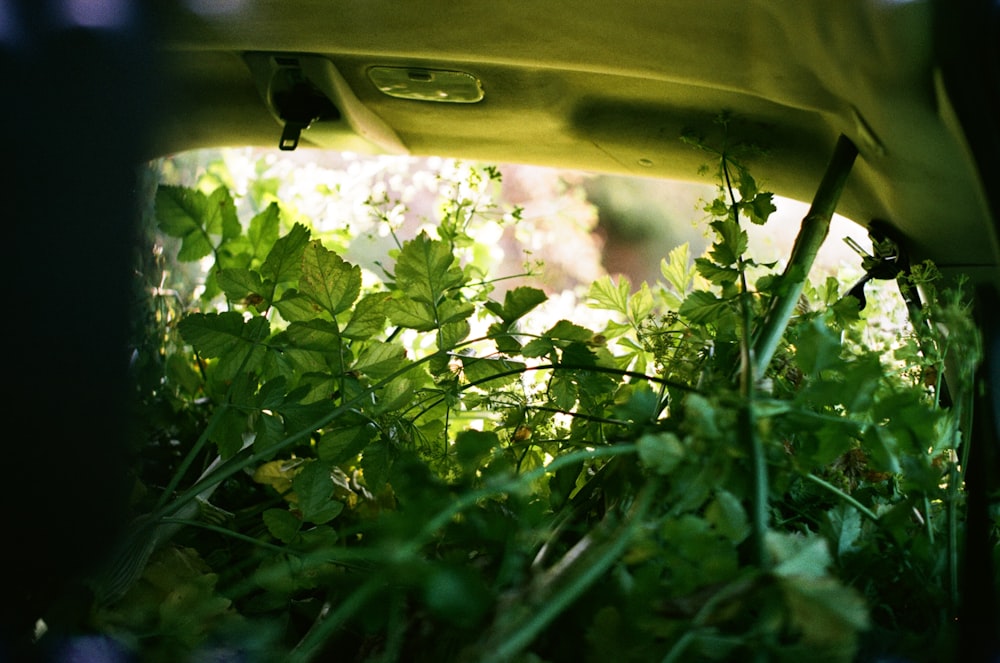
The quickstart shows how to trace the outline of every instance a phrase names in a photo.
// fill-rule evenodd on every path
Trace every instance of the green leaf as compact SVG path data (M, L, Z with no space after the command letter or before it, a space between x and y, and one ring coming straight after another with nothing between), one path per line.
M387 319L387 312L390 295L386 293L374 293L363 297L355 304L347 324L341 332L346 339L363 340L369 339L385 331Z
M273 508L264 511L262 515L264 523L270 534L284 543L291 543L296 537L302 525L302 521L287 510L283 509Z
M323 247L317 239L306 245L302 258L302 268L299 289L301 293L310 297L320 306L334 316L350 308L359 296L362 282L360 267L348 263L335 253Z
M463 371L467 380L472 383L488 383L483 387L492 389L514 383L518 380L525 367L524 363L507 359L481 358L464 355L460 357L463 365Z
M719 533L737 545L750 535L751 529L745 508L738 497L724 488L720 488L715 491L715 497L706 508L705 517Z
M840 355L842 346L840 336L836 334L822 320L817 318L800 327L795 342L796 351L795 360L799 368L805 375L817 377L822 372L840 363Z
M710 251L710 255L715 262L722 266L728 266L735 265L748 248L748 235L740 226L738 222L730 217L726 219L714 221L710 224L717 234L718 238Z
M690 266L690 248L689 243L685 242L670 251L667 259L661 260L660 269L661 274L679 295L686 295L693 282L695 273Z
M295 224L287 234L277 240L267 256L260 270L261 275L266 279L276 284L292 282L299 278L302 266L302 255L309 240L310 232L303 224Z
M434 309L431 304L406 298L392 298L386 304L386 312L392 323L398 326L421 331L431 331L436 329L438 325Z
M547 331L543 334L548 339L583 342L590 342L594 336L594 332L586 328L566 320L560 320Z
M378 492L385 486L388 481L392 463L389 445L383 440L377 440L367 446L362 454L361 466L366 485L373 492Z
M455 259L450 247L447 243L430 239L425 232L405 243L396 261L395 272L396 286L406 294L410 299L430 305L436 305L445 292L464 284L465 278L462 270L455 263Z
M684 445L673 432L661 432L659 433L647 433L641 436L637 442L637 450L639 458L643 466L650 471L663 476L669 475L679 466L685 455Z
M526 286L522 286L506 292L502 307L496 302L491 301L486 303L486 308L499 317L508 325L516 321L547 300L547 295L541 290Z
M731 313L731 305L728 300L720 299L712 291L698 290L689 294L683 301L678 313L694 324L710 324L718 321L725 315Z
M604 275L591 285L588 296L591 301L589 305L595 308L602 308L620 313L626 316L628 315L628 300L631 289L631 284L628 278L620 275L617 285L609 275Z
M300 472L293 478L293 489L297 498L297 503L304 521L322 524L331 520L341 513L344 507L343 503L333 500L334 485L329 466L319 461L313 461L306 464Z
M318 442L318 455L320 459L333 465L338 465L349 461L364 451L367 446L377 437L377 431L374 424L358 416L352 425L341 425L323 434ZM348 422L337 422L345 424Z
M187 315L179 324L179 330L185 341L189 343L203 356L209 358L219 358L217 369L220 379L232 379L238 372L251 371L258 367L267 350L261 343L269 335L269 324L266 318L258 316L245 320L239 312L226 312L221 314L211 313L205 314L199 313Z
M855 660L858 636L869 628L868 610L864 597L852 588L845 587L833 577L786 577L779 580L788 608L792 629L799 634L804 651L825 661L837 661L849 663Z
M266 308L268 303L265 297L265 288L259 273L246 268L232 268L220 270L216 276L218 285L224 292L229 301L240 301L251 295L256 295L260 298L260 302L254 302L255 307L259 310Z
M787 534L769 530L766 535L766 543L769 551L775 562L773 571L777 576L792 577L820 578L825 575L832 562L827 542L823 537L813 534Z
M281 315L283 319L289 322L298 322L313 320L319 315L320 310L318 306L312 298L299 293L296 289L290 288L284 292L278 300L274 302L274 306Z
M492 431L465 430L458 433L453 446L454 452L459 463L466 473L473 473L479 469L485 459L489 457L494 449L500 447L500 440L497 434Z
M697 273L708 280L712 283L718 285L734 284L739 278L739 271L734 267L724 267L706 258L699 258L695 260L695 265Z
M352 368L375 380L380 380L388 377L406 366L410 363L406 356L406 349L398 343L387 343L375 341L362 351Z
M219 243L238 237L242 230L235 212L235 206L227 190L220 187L209 196L197 190L183 187L162 185L158 188L155 199L157 221L161 230L167 235L182 239L182 244L177 257L182 262L196 261L211 254L215 247L212 242L212 236L220 237Z
M773 201L774 194L770 193L758 193L750 202L743 207L744 211L753 224L763 225L768 219L777 209Z

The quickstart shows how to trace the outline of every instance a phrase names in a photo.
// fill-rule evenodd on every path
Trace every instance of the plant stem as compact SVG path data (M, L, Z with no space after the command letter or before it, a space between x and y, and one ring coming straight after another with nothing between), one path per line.
M832 217L858 152L852 141L842 134L838 140L832 157L809 210L803 221L789 260L781 280L782 292L774 296L762 326L755 336L753 346L753 358L756 375L763 376L776 350L803 290L810 270L818 252L828 233Z

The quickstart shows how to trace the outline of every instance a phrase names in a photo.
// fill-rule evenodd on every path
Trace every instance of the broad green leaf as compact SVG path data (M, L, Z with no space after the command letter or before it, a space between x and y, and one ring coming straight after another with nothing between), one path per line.
M690 248L689 243L685 242L670 251L667 259L661 260L660 271L665 280L672 286L678 295L686 295L694 280L694 273L690 266Z
M694 261L697 273L712 283L718 285L723 285L735 283L739 277L739 271L734 267L724 267L719 265L713 261L706 258L699 258Z
M320 309L313 299L298 292L296 289L290 288L284 292L278 300L273 303L283 319L288 322L300 322L312 320L316 318L320 315Z
M251 255L257 260L262 261L272 249L279 236L280 224L280 208L276 202L271 202L265 209L252 218L247 231L247 239L252 249Z
M795 340L796 353L795 360L799 368L806 376L817 376L822 372L840 363L840 355L842 346L840 336L820 319L813 319L807 324L800 327Z
M293 480L293 489L297 498L297 504L302 513L303 520L319 524L327 522L337 516L343 509L344 505L337 501L332 500L334 485L331 475L330 466L319 461L313 461L306 464Z
M865 598L854 589L843 585L832 577L785 577L778 580L786 600L792 628L799 636L804 651L825 661L840 663L850 663L856 659L859 634L869 629L869 616Z
M575 384L571 378L558 374L552 378L549 385L548 394L554 406L562 410L569 411L576 405L577 399L577 389Z
M286 331L286 335L294 346L299 349L329 354L339 354L342 349L341 337L338 327L335 322L321 319L314 319L307 321L290 323Z
M398 343L387 343L375 341L367 347L360 355L352 368L375 380L379 380L388 377L406 366L410 363L406 356L406 349Z
M238 372L256 370L267 349L260 343L269 335L269 325L267 319L257 315L246 322L239 312L226 312L219 314L189 314L179 324L179 329L184 340L191 344L202 356L210 358L219 357L218 370L221 379L232 379Z
M617 285L609 275L604 275L592 284L587 295L591 301L589 305L595 308L603 308L628 316L628 300L631 289L631 284L628 278L624 276L619 276Z
M627 307L627 316L634 324L638 325L649 317L654 305L652 294L647 283L643 281L638 290L629 297Z
M526 286L522 286L506 292L502 306L493 301L487 302L485 306L491 312L498 316L508 325L519 319L547 300L547 295L541 290Z
M387 293L374 293L361 298L354 306L347 324L341 332L343 337L357 340L367 340L385 331L387 320L388 303L391 296Z
M276 284L281 284L291 282L299 278L302 266L302 256L310 236L309 230L301 224L295 224L289 232L277 240L269 252L260 270L261 275L266 279Z
M158 188L155 201L157 220L160 228L165 234L182 239L182 245L177 257L182 262L195 261L211 254L218 245L213 245L213 237L219 237L219 245L240 235L242 229L237 218L233 201L227 190L223 188L216 189L209 197L195 189L165 185Z
M460 267L455 264L455 258L448 243L430 239L425 232L405 243L397 258L394 273L397 287L411 299L430 305L435 305L445 292L463 284L465 277Z
M466 320L462 319L455 322L450 322L442 325L440 330L439 345L439 350L451 350L467 338L471 330L470 324Z
M323 247L317 239L306 245L302 258L302 268L299 289L301 293L310 297L319 305L334 316L350 308L360 294L362 280L360 267L348 263L335 253Z
M318 455L320 459L332 465L337 465L351 460L361 453L376 438L377 432L375 425L360 417L358 417L352 421L337 421L339 425L321 436L318 445Z
M463 371L467 380L472 383L487 382L485 388L494 388L517 382L526 364L506 359L481 358L466 356L462 356Z
M689 294L682 303L678 313L694 324L711 324L718 321L725 315L731 312L731 304L728 300L720 299L712 292L703 290L698 290Z
M247 298L254 294L260 300L247 302L259 309L266 308L268 302L265 297L265 287L258 272L243 268L231 268L219 271L216 276L218 285L226 295L227 299L231 301L239 301Z
M594 332L586 328L566 320L560 320L547 331L544 335L546 338L560 340L587 342L591 341L594 336Z
M373 492L379 492L387 483L392 463L390 450L387 442L383 440L377 440L367 446L362 453L361 466L366 486Z
M453 446L454 452L459 463L465 472L474 472L479 469L483 461L491 455L493 449L500 447L500 440L496 433L492 431L465 430L458 433Z
M763 225L773 213L777 211L773 201L773 193L758 193L752 200L743 207L744 211L752 222L757 225Z
M430 331L436 329L438 324L434 309L428 303L407 298L391 298L386 305L386 312L392 323L398 326L421 331Z
M748 247L748 235L735 220L728 218L724 220L713 221L711 225L718 235L718 239L713 245L710 251L710 257L721 266L730 266L736 264L741 256L745 253Z
M265 511L262 515L264 523L270 534L284 543L291 543L297 535L302 525L302 521L294 515L285 509L272 508Z
M212 430L211 440L216 446L221 457L227 459L233 456L242 449L244 442L244 436L248 431L248 418L246 414L235 408L225 407L216 414L218 418Z
M706 520L710 522L717 531L735 544L739 544L751 533L751 529L746 511L738 497L724 488L720 488L715 491L715 497L706 508L705 515Z
M813 534L788 534L769 530L766 535L766 545L775 563L773 571L777 576L790 577L820 578L825 575L832 562L827 542L823 537Z
M685 455L684 445L674 433L669 432L643 434L637 441L637 452L642 465L648 470L656 474L665 476L674 471L682 461Z
M255 452L259 452L264 451L282 441L285 436L285 431L284 424L280 417L270 414L262 412L258 416L254 426L254 439L253 443Z

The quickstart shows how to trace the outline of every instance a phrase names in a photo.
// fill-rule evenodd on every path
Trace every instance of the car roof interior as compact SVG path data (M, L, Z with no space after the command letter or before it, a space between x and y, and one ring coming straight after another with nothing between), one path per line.
M992 279L999 261L995 228L998 91L996 32L996 4L956 1L949 10L927 1L842 1L826 3L777 0L711 3L689 0L660 4L590 0L512 0L504 3L287 0L172 1L159 4L156 15L162 106L149 152L155 156L195 148L239 145L457 157L495 163L523 163L647 177L697 180L705 155L679 139L688 130L721 142L717 117L731 112L730 140L751 142L763 149L749 164L755 174L780 195L810 201L840 134L850 139L860 152L836 211L862 225L881 220L896 230L912 259L932 258L941 266Z

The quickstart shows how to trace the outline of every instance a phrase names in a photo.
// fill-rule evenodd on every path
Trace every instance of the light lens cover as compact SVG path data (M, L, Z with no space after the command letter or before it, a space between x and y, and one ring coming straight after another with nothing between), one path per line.
M380 91L390 96L403 99L451 103L475 103L483 99L484 95L481 80L466 72L415 68L376 66L369 69L368 74L370 79Z

